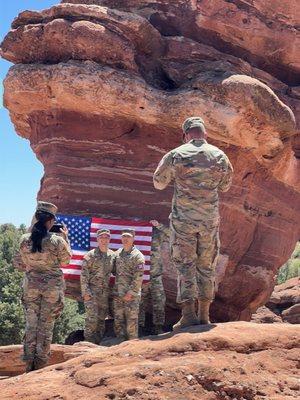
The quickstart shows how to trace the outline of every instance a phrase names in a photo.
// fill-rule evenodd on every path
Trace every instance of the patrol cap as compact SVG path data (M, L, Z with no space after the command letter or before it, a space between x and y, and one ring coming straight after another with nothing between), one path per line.
M186 133L191 129L196 127L202 129L200 130L205 131L205 124L202 118L200 117L188 117L184 122L182 126L182 130Z
M36 212L46 212L54 216L54 218L56 214L58 209L54 204L48 202L42 201L38 201L36 209Z
M132 229L123 229L122 232L121 236L127 236L134 237L135 235L135 231Z
M110 230L105 228L97 230L96 234L97 238L105 234L105 235L109 235L110 237L111 233L110 235Z

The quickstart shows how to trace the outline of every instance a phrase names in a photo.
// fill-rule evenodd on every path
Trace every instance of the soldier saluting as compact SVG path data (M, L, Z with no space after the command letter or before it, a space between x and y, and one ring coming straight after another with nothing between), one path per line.
M222 150L208 143L204 122L201 117L190 117L182 125L184 144L172 150L163 157L155 171L153 179L155 188L161 190L165 189L170 182L174 181L174 192L170 217L171 239L170 237L171 258L178 271L178 283L177 302L182 305L182 317L178 323L173 326L174 330L200 323L205 324L209 323L209 307L214 297L215 267L220 246L219 239L219 218L218 191L225 192L230 188L233 172L232 166L228 158ZM198 315L196 314L195 302L198 298Z

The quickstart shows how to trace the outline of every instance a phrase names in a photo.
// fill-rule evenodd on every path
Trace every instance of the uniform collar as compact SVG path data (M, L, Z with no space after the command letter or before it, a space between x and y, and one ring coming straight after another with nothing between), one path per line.
M129 254L135 249L135 245L133 245L130 251L125 251L124 247L123 249L122 247L122 253Z
M100 255L104 256L107 255L109 249L108 248L107 252L102 252L98 246L96 249L96 252Z
M204 139L195 139L195 138L191 140L187 143L194 143L192 144L196 143L205 144L208 142Z

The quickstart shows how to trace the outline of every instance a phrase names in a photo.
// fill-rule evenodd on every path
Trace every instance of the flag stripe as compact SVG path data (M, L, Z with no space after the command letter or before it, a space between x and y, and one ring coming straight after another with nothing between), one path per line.
M109 219L93 217L92 220L92 224L109 225L117 225L122 226L121 230L122 229L127 226L130 228L134 226L140 227L144 227L152 230L152 227L149 222L145 221L131 221L125 220Z
M91 229L106 229L113 230L117 231L121 233L123 229L132 229L134 230L136 234L143 234L148 232L151 233L152 231L152 227L148 226L150 227L144 226L140 227L132 224L132 225L127 224L122 226L121 225L107 224L96 223L92 222L91 227Z

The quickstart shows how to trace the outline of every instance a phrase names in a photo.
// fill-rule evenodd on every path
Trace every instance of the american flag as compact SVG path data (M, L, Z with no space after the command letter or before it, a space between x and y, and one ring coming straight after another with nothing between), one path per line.
M115 250L121 247L121 231L124 229L135 229L135 245L143 254L145 258L144 277L144 283L150 280L150 261L152 234L152 227L149 222L141 221L120 220L96 218L91 218L79 216L63 215L56 215L57 221L65 224L69 231L69 236L72 252L72 256L70 264L62 266L62 269L65 279L80 279L82 260L84 256L89 250L97 247L96 231L101 228L106 228L110 229L111 234L110 249Z

